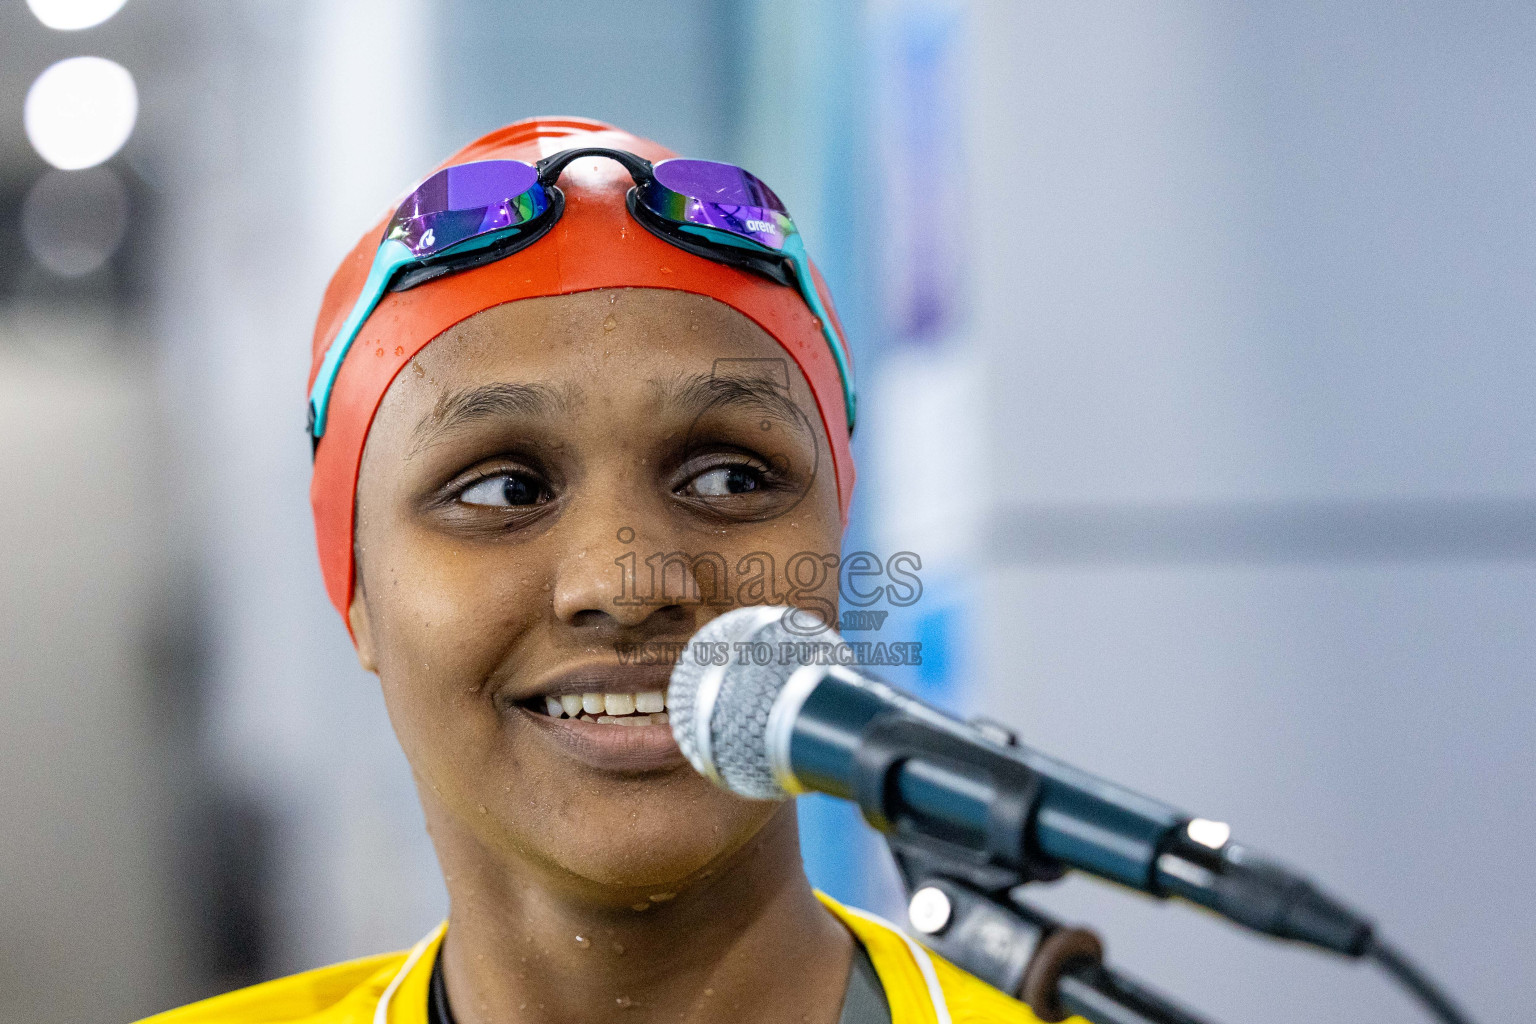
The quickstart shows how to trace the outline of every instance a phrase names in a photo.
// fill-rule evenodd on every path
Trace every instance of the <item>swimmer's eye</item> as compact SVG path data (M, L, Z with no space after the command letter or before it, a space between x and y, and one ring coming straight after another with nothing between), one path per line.
M724 497L750 493L763 489L765 483L762 473L752 467L744 465L733 465L712 468L694 477L685 485L684 493L697 497Z
M794 478L772 463L750 453L737 451L712 453L687 461L678 473L672 491L678 500L704 516L729 521L758 521L781 514L796 503L800 489L794 486Z
M494 507L523 507L541 504L549 500L550 495L546 486L537 478L525 473L501 472L483 478L471 484L459 493L458 500L467 505Z

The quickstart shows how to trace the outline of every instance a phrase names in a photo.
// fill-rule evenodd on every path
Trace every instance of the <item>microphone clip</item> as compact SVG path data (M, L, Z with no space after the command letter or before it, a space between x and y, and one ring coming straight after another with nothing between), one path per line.
M1066 925L1020 899L1017 890L1031 879L1019 871L982 862L975 851L926 836L888 832L885 837L901 875L908 897L908 925L926 945L951 962L1003 992L1028 1004L1041 1021L1054 1024L1075 1015L1100 1024L1209 1024L1137 980L1104 965L1103 943L1093 931Z
M974 741L940 732L897 712L875 717L858 735L852 796L869 825L887 836L898 861L946 866L947 871L965 871L964 879L984 892L997 893L1032 881L1053 881L1064 875L1065 867L1031 849L1030 822L1044 782L1038 773L1000 749L995 756L979 761ZM922 808L932 805L925 795L969 791L982 811L974 820L986 822L981 829L963 829L954 821L923 814Z

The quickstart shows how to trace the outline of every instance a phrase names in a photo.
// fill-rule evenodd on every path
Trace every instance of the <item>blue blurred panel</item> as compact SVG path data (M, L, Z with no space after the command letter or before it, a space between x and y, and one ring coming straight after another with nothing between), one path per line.
M924 599L909 609L879 609L891 611L878 631L847 633L849 641L921 643L922 663L916 666L878 666L865 669L954 714L966 712L973 689L967 667L972 659L966 656L968 608L957 585L925 582ZM902 912L902 898L884 841L865 824L855 804L813 794L799 800L802 851L811 883L838 898L894 918ZM922 606L932 596L932 606Z
M843 902L868 907L871 902L870 862L881 853L878 840L865 824L854 804L818 794L812 794L798 799L802 851L807 873L813 886Z

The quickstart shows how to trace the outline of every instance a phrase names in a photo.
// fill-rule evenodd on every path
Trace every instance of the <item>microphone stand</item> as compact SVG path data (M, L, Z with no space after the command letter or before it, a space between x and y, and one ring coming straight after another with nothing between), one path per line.
M1060 870L1042 866L1026 874L981 861L973 851L921 834L896 832L885 835L907 891L909 922L931 948L959 967L1029 1005L1042 1021L1053 1024L1076 1014L1095 1024L1210 1024L1209 1020L1198 1016L1126 974L1105 965L1102 941L1088 929L1067 926L1017 897L1014 892L1029 882L1059 878Z

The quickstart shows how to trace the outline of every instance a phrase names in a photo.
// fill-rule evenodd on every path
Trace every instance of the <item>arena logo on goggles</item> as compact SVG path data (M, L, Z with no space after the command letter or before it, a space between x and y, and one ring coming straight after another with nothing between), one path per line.
M325 432L330 397L341 364L364 324L387 292L407 290L440 276L498 260L531 245L549 231L564 210L564 195L555 184L567 164L580 157L601 156L620 162L635 182L625 198L630 215L651 233L695 255L748 270L798 291L819 323L837 365L843 387L850 432L855 421L855 396L848 356L817 289L801 236L777 195L751 173L727 163L676 158L653 163L627 151L599 147L569 149L532 164L516 160L488 160L455 165L433 174L409 195L392 216L357 301L325 353L309 396L309 430L315 447Z

